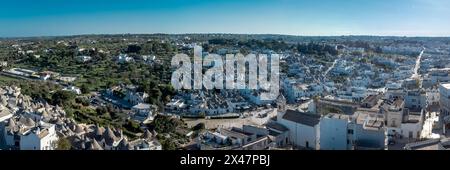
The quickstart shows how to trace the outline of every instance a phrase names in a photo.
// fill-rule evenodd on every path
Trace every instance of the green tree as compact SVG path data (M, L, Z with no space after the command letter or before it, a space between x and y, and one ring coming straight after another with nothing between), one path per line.
M167 140L163 140L162 144L162 148L165 150L176 150L177 148L177 147L174 141L173 141L169 139L165 139Z
M90 91L87 85L86 84L82 84L81 88L80 89L83 94L86 94L90 92Z
M52 104L55 105L64 106L68 106L74 100L76 95L72 92L68 91L60 90L56 92L52 95Z
M72 146L70 142L67 138L61 138L57 141L57 145L56 149L59 150L70 150Z

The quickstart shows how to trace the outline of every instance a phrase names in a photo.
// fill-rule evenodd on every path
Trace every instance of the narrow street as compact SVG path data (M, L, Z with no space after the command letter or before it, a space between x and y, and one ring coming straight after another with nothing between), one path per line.
M336 64L339 59L340 58L336 59L335 59L332 65L333 66L331 66L324 72L323 77L326 78L326 77L330 71L334 68Z
M425 50L426 49L422 50L417 58L416 63L414 69L414 71L411 77L413 79L421 78L420 77L420 76L418 72L419 71L421 59Z

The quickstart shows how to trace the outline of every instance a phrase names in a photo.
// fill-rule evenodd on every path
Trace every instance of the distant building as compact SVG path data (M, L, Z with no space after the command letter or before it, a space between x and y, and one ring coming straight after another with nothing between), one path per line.
M134 120L144 124L149 123L153 120L156 114L156 106L155 106L148 104L141 103L132 107L132 114L134 114L130 117Z
M124 100L128 101L129 103L133 105L137 105L141 103L145 103L145 101L148 96L148 94L144 92L137 92L131 91L127 91L127 94L126 92Z
M120 63L125 63L130 62L134 60L133 58L128 56L128 54L121 54L117 57L117 61Z
M80 95L81 93L81 92L80 88L74 86L71 86L63 88L63 90L68 91L74 92L76 94Z
M361 106L366 108L370 108L374 107L378 103L382 96L380 95L370 95L368 96L364 99L363 100Z
M76 58L77 62L79 62L83 63L91 60L93 58L90 56L77 56Z

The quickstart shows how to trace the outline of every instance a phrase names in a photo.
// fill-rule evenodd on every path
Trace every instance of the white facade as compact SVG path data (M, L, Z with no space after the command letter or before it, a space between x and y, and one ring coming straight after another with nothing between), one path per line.
M153 106L148 104L141 103L132 107L132 111L134 115L133 116L133 120L135 120L142 123L148 123L151 121L153 121L155 113L153 108L154 108Z
M385 148L387 144L387 137L386 139L387 133L385 128L374 129L370 129L366 128L365 129L366 123L362 124L356 123L358 124L352 124L353 126L353 133L354 144L356 147L356 149L385 149Z
M131 104L136 105L140 103L144 103L146 98L148 97L148 94L144 92L137 92L127 91L126 95L124 99L130 103Z
M322 117L320 124L320 149L323 150L347 150L348 148L348 125L349 123L348 118L343 115L345 117L339 118L340 115L334 114L329 114L329 115ZM339 116L337 117L333 116L335 115Z
M427 104L430 105L435 105L439 104L440 99L439 90L435 89L430 89L432 90L427 90L426 92Z
M420 123L402 123L401 126L401 133L404 138L411 138L416 139L420 138L420 136L422 129L422 124Z
M127 54L120 54L117 58L118 62L120 63L124 63L128 62L133 61L133 58L128 56Z
M68 91L70 91L74 93L79 95L80 93L81 95L81 91L80 88L74 86L71 86L63 88L63 90Z
M300 147L315 149L319 149L320 127L320 123L314 124L316 125L311 125L303 124L297 121L287 120L283 115L282 118L277 120L278 123L284 126L288 129L289 129L288 136L288 141L295 146ZM300 114L304 114L306 113L302 113Z
M41 138L39 135L39 134L34 133L30 133L30 134L22 136L21 135L20 145L20 149L23 150L50 150L54 149L54 145L56 145L57 138L55 133L46 135L46 136Z
M441 84L439 87L440 100L441 112L441 113L443 117L450 115L450 84Z
M409 108L410 109L419 109L426 108L427 104L427 99L426 92L424 91L408 91L405 96L405 107Z
M76 59L78 62L86 62L91 60L93 58L89 56L77 56Z
M289 129L289 140L293 145L308 148L318 149L319 147L317 146L318 142L319 134L319 126L317 125L313 127L304 125L289 121L285 120L280 121L280 123Z
M12 134L6 131L4 133L6 147L16 148L22 150L52 150L56 149L56 143L58 139L55 129L55 125L41 122L41 124L45 124L45 128L40 130L40 126L29 129L23 133L19 132Z

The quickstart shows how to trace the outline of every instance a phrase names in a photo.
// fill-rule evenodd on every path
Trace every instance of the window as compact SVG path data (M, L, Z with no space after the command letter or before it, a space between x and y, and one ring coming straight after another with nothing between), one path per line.
M349 134L353 134L353 132L354 134L353 129L348 129L347 132Z

